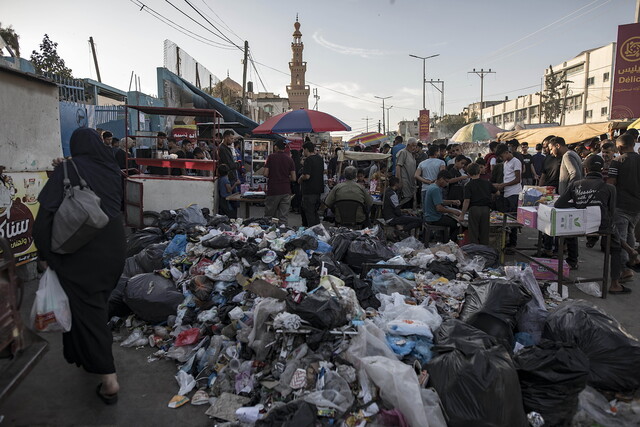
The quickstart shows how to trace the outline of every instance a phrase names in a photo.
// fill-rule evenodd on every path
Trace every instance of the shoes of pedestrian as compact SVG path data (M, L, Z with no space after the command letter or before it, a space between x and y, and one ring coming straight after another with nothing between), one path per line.
M571 261L567 260L567 264L569 265L571 271L572 270L577 270L578 268L578 261Z

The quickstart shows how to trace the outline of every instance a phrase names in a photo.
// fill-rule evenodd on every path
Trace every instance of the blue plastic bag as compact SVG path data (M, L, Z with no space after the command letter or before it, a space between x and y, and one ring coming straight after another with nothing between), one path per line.
M163 261L166 267L169 265L170 260L185 253L187 242L187 236L184 234L176 234L165 250L163 254Z

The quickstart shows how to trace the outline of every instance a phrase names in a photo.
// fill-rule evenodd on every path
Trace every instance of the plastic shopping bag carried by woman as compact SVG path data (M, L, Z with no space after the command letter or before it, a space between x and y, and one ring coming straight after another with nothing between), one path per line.
M71 312L68 298L60 284L57 274L51 268L47 268L40 280L31 314L31 322L34 330L41 332L55 332L59 331L66 332L70 331L71 327Z

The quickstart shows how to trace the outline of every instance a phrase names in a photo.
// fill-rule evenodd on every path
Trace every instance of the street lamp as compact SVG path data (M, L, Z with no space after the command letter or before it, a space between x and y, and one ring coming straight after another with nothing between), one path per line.
M389 110L393 108L393 105L390 105L392 106L386 108L387 114L387 128L390 134L391 131L390 126L390 115Z
M383 114L382 119L383 130L383 134L386 135L386 131L385 112L385 100L393 97L391 96L384 97L374 96L374 98L381 99L382 101L382 110Z
M426 60L432 58L439 56L439 54L431 55L432 56L423 57L411 54L409 54L409 56L414 58L421 59L423 62L423 77L422 81L423 91L423 110L427 109L426 108L426 96L425 98L426 90Z

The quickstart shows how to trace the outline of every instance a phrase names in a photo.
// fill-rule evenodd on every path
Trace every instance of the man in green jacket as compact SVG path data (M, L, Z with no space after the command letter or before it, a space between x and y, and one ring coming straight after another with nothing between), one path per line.
M328 195L324 203L335 212L333 208L336 203L343 200L351 200L361 202L364 206L365 212L358 211L356 215L356 223L368 225L368 214L373 203L371 195L359 184L355 182L357 174L357 168L350 166L344 169L345 182L340 183L333 188ZM338 212L336 216L337 223L341 223L341 219Z

